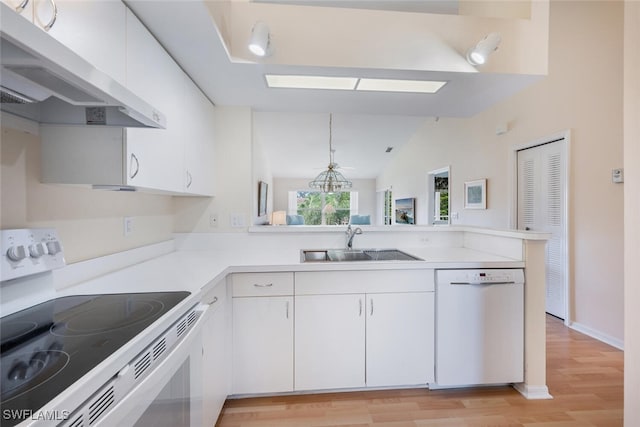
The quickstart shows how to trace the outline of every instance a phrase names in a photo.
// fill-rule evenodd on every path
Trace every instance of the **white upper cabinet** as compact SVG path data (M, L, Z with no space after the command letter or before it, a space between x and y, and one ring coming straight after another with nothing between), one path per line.
M0 0L3 3L7 5L17 12L19 15L23 17L32 23L33 17L33 2L30 0Z
M33 21L35 25L45 30L52 36L99 69L119 82L125 85L125 45L126 41L125 14L127 7L119 0L84 1L72 0L55 0L56 9L55 20L48 31L47 26L54 18L53 2L49 0L33 0Z
M48 33L89 61L124 84L128 89L163 113L166 118L166 129L134 128L115 128L105 129L98 126L42 126L43 149L42 154L43 182L50 183L129 187L145 191L184 195L213 196L213 106L148 30L124 4L117 0L91 1L58 0L58 18ZM34 7L34 22L43 21L47 15L46 6L53 4L48 0L36 0Z
M164 113L167 120L166 129L127 128L127 151L130 185L161 189L174 192L183 192L184 147L182 143L186 126L182 107L185 101L183 87L183 72L179 67L131 11L126 11L126 33L127 87L133 92Z
M214 194L214 175L212 166L214 161L214 106L204 95L188 76L184 75L185 85L185 93L187 101L183 106L186 121L191 124L184 131L183 137L185 162L184 167L184 193L190 195L201 195L210 196Z
M126 6L119 0L84 1L72 0L1 0L19 14L39 28L43 30L100 70L124 85L126 76L125 53L126 34L125 19Z

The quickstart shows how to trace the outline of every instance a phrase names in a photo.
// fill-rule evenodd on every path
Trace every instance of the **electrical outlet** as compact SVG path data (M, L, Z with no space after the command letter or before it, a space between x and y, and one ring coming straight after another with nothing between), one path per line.
M214 228L218 226L218 214L216 213L210 213L209 218L209 226L212 228Z
M615 183L623 183L624 181L624 177L623 170L624 169L621 168L617 169L613 169L612 172L612 182Z
M126 237L132 234L133 233L134 227L133 217L124 217L123 226L123 235Z
M459 213L457 212L452 212L451 214L451 218L452 220L456 220L459 219Z

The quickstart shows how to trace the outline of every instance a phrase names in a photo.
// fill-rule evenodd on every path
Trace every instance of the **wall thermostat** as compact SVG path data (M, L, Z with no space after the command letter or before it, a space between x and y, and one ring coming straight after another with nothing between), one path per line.
M612 172L612 182L615 183L623 183L624 181L623 173L623 169L621 168L617 169L613 169Z

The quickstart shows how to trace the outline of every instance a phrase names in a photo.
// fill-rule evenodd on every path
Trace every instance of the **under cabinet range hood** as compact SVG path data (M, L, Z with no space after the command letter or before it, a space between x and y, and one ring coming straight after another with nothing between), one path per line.
M1 99L1 111L41 123L84 125L104 125L124 127L166 128L166 121L164 115L108 75L96 68L63 44L16 13L4 3L0 3L1 67L0 73Z

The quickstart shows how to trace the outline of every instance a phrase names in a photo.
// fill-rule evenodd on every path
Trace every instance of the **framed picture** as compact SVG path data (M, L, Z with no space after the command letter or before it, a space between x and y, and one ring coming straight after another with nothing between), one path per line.
M465 209L486 209L486 179L465 182L464 195L464 205Z
M415 198L405 198L403 199L396 199L395 204L395 224L415 224Z
M267 201L268 185L266 182L260 181L258 191L258 217L265 216L267 213Z

